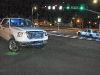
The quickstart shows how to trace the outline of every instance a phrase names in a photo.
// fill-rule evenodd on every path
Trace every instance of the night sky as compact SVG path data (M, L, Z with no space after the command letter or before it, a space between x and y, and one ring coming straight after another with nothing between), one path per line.
M53 16L57 17L59 14L59 17L62 13L63 16L68 18L74 16L76 14L78 14L85 17L97 16L97 14L91 13L86 11L80 12L76 10L74 12L73 10L69 11L59 12L61 11L50 11L42 9L42 7L44 7L46 5L53 5L57 4L59 7L59 4L66 5L68 4L76 6L74 5L77 5L84 4L87 8L95 11L100 12L99 8L100 6L99 1L96 5L92 3L92 0L0 0L0 16L1 18L6 17L12 15L13 17L13 13L15 15L21 15L25 17L27 17L31 16L32 12L31 11L33 5L37 5L38 6L38 10L34 12L35 16L38 12L40 18L41 17L48 17L45 15L47 15L51 14L51 18ZM55 14L57 15L54 15Z

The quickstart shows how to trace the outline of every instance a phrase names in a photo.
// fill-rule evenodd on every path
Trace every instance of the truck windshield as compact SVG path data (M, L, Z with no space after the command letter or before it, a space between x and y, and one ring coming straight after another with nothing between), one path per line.
M28 19L10 19L10 26L13 27L29 27L33 25L32 22Z

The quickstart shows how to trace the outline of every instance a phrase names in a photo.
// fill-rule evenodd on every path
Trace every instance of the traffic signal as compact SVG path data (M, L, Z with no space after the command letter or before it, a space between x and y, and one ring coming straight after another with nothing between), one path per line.
M66 8L68 11L70 8L69 4Z
M55 3L55 7L58 7L57 3L56 5Z
M44 7L46 8L48 6L45 5Z
M81 5L80 8L80 10L84 10L85 9L84 5Z

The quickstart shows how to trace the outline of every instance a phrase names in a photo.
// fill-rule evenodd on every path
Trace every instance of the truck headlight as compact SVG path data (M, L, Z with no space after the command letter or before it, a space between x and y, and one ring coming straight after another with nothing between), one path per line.
M18 32L17 34L17 38L18 37L26 36L25 37L27 36L26 32Z

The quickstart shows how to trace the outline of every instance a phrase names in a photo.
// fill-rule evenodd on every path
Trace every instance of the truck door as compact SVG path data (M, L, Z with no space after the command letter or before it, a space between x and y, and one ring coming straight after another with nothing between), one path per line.
M6 40L10 39L9 38L9 32L10 34L9 27L9 19L4 19L1 25L1 36Z

